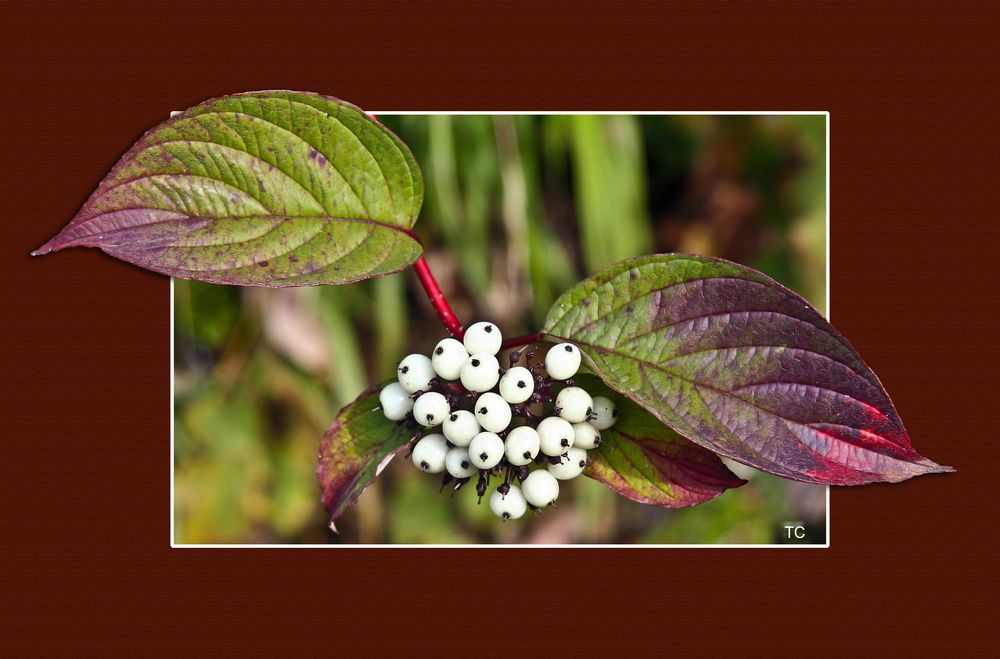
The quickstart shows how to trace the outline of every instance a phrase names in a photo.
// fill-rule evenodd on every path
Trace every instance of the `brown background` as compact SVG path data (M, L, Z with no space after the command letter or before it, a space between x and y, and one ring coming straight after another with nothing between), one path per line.
M379 653L392 645L409 654L535 654L548 646L623 657L625 644L648 654L826 654L983 653L996 619L996 443L993 399L998 352L996 319L998 170L996 10L988 4L509 4L361 5L155 4L143 3L1 4L3 245L2 250L3 343L2 442L3 645L10 654ZM167 112L222 93L276 87L322 91L374 109L829 109L832 114L832 318L882 377L921 452L960 471L896 485L834 490L830 550L170 550L168 543L168 280L81 248L35 260L26 256L67 221L121 152Z

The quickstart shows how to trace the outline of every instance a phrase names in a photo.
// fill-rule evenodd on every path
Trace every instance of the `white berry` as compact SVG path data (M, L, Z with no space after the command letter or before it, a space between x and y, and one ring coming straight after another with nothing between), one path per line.
M600 430L604 430L611 427L617 421L618 411L614 403L606 397L600 396L593 397L593 418L591 422L593 426Z
M582 422L573 425L574 433L574 439L573 446L579 448L587 450L597 448L601 442L601 432L590 423Z
M420 439L415 446L412 453L412 461L420 470L430 473L442 473L446 467L446 458L449 449L445 437L440 434L430 434Z
M384 415L389 419L395 421L401 420L412 410L414 403L409 394L398 382L393 382L382 389L379 395L379 401Z
M481 432L473 438L468 448L471 461L478 469L491 469L499 463L504 454L504 444L502 439L494 433L490 432Z
M487 322L477 322L470 326L465 332L463 339L464 345L469 354L482 353L487 353L493 355L497 354L502 343L502 336L498 327L491 323Z
M567 387L558 393L555 406L559 411L559 416L572 423L577 423L586 421L592 412L593 408L593 400L587 392L578 387Z
M516 485L511 484L506 494L501 494L498 488L491 493L489 500L489 504L493 513L504 520L511 519L517 519L524 515L527 509L526 501L525 497L520 488Z
M510 465L519 466L528 464L537 456L540 449L540 439L536 430L528 426L519 426L508 433L505 442L505 455Z
M486 392L493 388L499 380L499 363L494 355L486 352L473 353L463 366L460 375L462 385L468 390L478 392Z
M460 447L467 447L470 443L473 437L481 431L480 426L473 413L465 410L453 411L443 422L443 432L446 438L453 444Z
M581 362L581 357L579 349L571 343L561 343L549 349L545 358L545 368L551 378L558 380L564 380L573 377L579 369Z
M399 383L409 394L427 390L430 382L435 376L430 358L419 354L411 354L404 358L400 363L397 370Z
M432 353L431 360L433 369L437 375L446 380L457 380L460 376L461 370L468 358L468 353L462 343L453 338L445 338L437 344Z
M575 435L572 425L567 421L559 417L547 417L538 424L537 431L540 441L540 449L543 454L550 456L558 456L564 454L573 444Z
M512 416L510 405L498 394L492 392L488 392L481 395L477 400L475 406L476 419L484 430L496 433L506 430L510 423Z
M478 471L472 463L467 449L460 447L453 447L447 453L445 463L448 473L455 478L469 478Z
M559 484L556 478L546 470L537 469L531 472L521 485L525 499L534 507L541 508L553 504L559 496Z
M549 464L547 468L550 473L558 480L569 480L575 478L580 475L587 464L587 455L585 450L574 447L569 449L566 455L562 456L562 461L557 465Z
M445 396L437 392L428 392L419 396L414 404L413 413L415 420L422 425L426 427L432 427L443 423L448 418L450 411L449 405Z
M517 404L525 402L531 396L534 391L534 379L532 373L526 368L519 366L508 369L500 379L499 384L500 395L510 404Z

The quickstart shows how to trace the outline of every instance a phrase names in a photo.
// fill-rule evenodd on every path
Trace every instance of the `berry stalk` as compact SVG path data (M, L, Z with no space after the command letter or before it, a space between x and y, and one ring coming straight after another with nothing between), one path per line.
M414 264L414 269L431 303L445 327L451 334L461 339L464 334L464 329L452 310L446 298L433 275L424 257L420 256Z
M501 346L501 350L528 345L540 342L540 333L535 333L533 334L520 336L511 338L504 341Z

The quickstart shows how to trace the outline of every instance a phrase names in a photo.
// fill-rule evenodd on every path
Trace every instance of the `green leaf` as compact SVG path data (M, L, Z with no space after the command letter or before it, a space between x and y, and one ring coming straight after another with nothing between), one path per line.
M218 97L191 108L149 130L117 163L69 224L34 254L43 254L72 246L98 247L110 255L160 273L215 283L276 287L347 283L408 268L423 251L411 231L424 198L421 173L410 151L395 135L355 106L318 94L286 91L262 91Z
M388 462L404 447L415 434L404 424L399 424L386 418L379 405L378 396L384 384L367 390L339 412L321 441L317 473L322 492L322 500L331 520L330 527L336 531L334 521L350 506L354 504L367 486L371 484Z
M637 403L684 436L717 453L780 476L815 483L854 485L880 481L896 482L923 473L951 471L914 452L900 418L877 377L848 342L805 300L758 271L725 260L679 254L662 254L628 259L578 284L556 301L543 326L543 336L577 344L605 383Z
M745 481L735 476L714 453L683 438L638 405L609 389L596 376L581 374L574 378L577 384L593 395L602 395L614 400L619 413L617 422L611 428L601 431L601 445L588 452L588 465L584 473L618 493L637 502L671 508L693 506L714 498L726 490L744 485Z

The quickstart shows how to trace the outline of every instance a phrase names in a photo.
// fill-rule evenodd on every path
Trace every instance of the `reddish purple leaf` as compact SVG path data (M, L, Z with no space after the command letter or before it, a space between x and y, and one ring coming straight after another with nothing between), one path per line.
M117 258L166 275L217 283L274 287L345 283L395 272L412 265L423 250L411 232L422 202L423 186L419 168L406 146L382 125L352 105L314 93L264 91L220 97L190 108L151 129L124 155L66 227L34 254L43 254L73 246L96 247Z
M400 451L413 436L413 431L386 418L379 405L380 386L367 390L340 411L321 441L318 462L317 473L322 493L322 501L331 519L330 527L336 530L334 522L347 508L355 503L361 494L376 478L384 465Z
M604 395L615 401L619 414L615 425L601 432L601 446L588 452L588 464L585 474L624 496L637 502L671 508L694 506L714 498L726 490L744 485L745 481L732 474L716 454L689 441L665 425L640 406L610 390L596 377L583 374L576 377L577 384L593 395Z
M808 482L853 485L882 481L896 482L924 473L952 471L914 452L902 422L880 382L846 339L801 297L753 269L723 260L669 253L626 260L577 285L555 302L542 332L553 339L576 342L607 385L632 399L683 435L724 456L779 475Z

